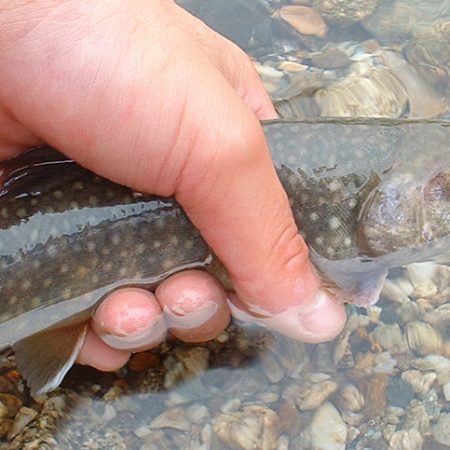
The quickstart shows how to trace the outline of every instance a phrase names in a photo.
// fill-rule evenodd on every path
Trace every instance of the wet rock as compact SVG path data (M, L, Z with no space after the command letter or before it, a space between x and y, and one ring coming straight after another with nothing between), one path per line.
M437 269L439 266L434 263L427 262L423 263L419 263L409 264L406 268L406 272L409 279L413 285L414 289L413 295L416 297L428 297L436 295L437 287L433 280L435 276Z
M352 348L349 342L350 332L346 332L341 336L336 345L334 349L333 361L335 366L337 366L340 368L347 368L354 367L355 363L352 351Z
M299 408L304 411L309 410L314 410L332 395L337 391L338 387L337 383L328 379L327 381L320 382L312 384L307 391L305 396L299 404Z
M450 382L448 382L443 385L443 393L446 401L450 401Z
M402 379L411 385L415 392L423 396L429 391L431 386L436 379L436 374L432 372L431 373L423 374L417 370L409 370L402 373Z
M302 421L298 410L295 405L292 401L284 401L281 405L278 411L279 424L280 428L280 432L285 432L291 435L298 433L300 429Z
M424 317L424 321L436 327L445 327L450 325L450 304L446 303L446 304L440 306L427 312Z
M422 436L427 436L431 434L431 422L424 404L420 401L416 400L412 400L407 410L405 419L404 424L404 428L407 429L413 428L419 430Z
M192 425L187 415L185 410L182 408L173 408L166 411L152 420L149 426L152 429L156 429L169 428L181 431L188 431L191 429Z
M348 428L338 411L332 403L326 402L319 407L315 413L309 425L306 433L309 438L310 446L311 450L345 450L345 446L347 438Z
M418 369L422 371L431 371L435 372L437 376L437 380L439 384L444 384L450 380L450 360L446 357L438 355L428 355L422 358L415 359L411 361L411 366Z
M182 363L188 373L195 375L200 375L208 368L209 364L209 360L210 352L208 348L202 347L183 348L179 347L181 348L176 348L174 353L177 360Z
M439 416L441 412L442 405L438 397L437 393L433 388L424 396L423 403L427 413L431 421L436 420Z
M280 382L283 378L285 374L283 368L273 354L267 353L262 353L260 357L262 362L262 369L264 373L268 379L271 383L276 383Z
M401 353L405 353L408 351L408 347L406 341L398 324L390 324L392 325L381 324L375 328L371 335L373 340L380 344L385 350L389 350L394 354Z
M378 0L315 0L314 5L324 16L327 20L341 24L347 25L358 22L372 14L377 6Z
M405 87L387 66L374 63L368 55L367 59L354 62L348 75L338 80L329 86L316 90L313 97L319 107L322 116L401 117L404 113L408 106L408 94ZM359 100L365 98L364 103Z
M392 356L389 352L383 352L376 355L374 360L375 364L373 369L373 373L376 373L392 375L395 373L397 362Z
M405 409L395 406L390 406L386 408L386 411L384 416L384 420L389 424L396 425L398 424L405 413Z
M401 430L394 432L389 441L389 449L394 450L422 450L423 444L423 439L420 433L417 429L412 428L407 430Z
M278 418L275 412L269 408L259 405L248 405L243 407L240 411L226 414L222 414L215 418L213 428L215 433L223 443L234 449L238 449L249 450L257 448L263 450L273 450L277 447L278 427Z
M443 338L441 332L433 327L429 324L421 321L414 321L407 324L405 328L407 342L410 348L421 355L436 354L441 354L443 347Z
M364 380L362 392L364 393L365 405L363 412L366 417L373 418L383 414L386 406L386 391L390 377L384 374L375 374L367 380Z
M407 279L405 284L404 280L397 280L387 279L383 287L382 292L383 297L393 301L401 304L409 302L409 297L413 292L413 286Z
M433 425L432 430L432 434L435 440L439 443L450 447L450 413L445 413L440 416L439 421Z
M411 36L414 27L417 22L417 19L406 3L402 1L380 0L378 7L373 14L365 18L363 22L364 27L382 43L387 45L392 44L406 40Z
M350 383L348 383L343 386L339 392L338 399L338 405L342 411L358 412L363 408L364 404L364 397L357 387Z
M324 373L334 373L336 369L335 365L333 361L332 347L328 342L323 344L318 344L315 349L313 356L313 363L317 371Z
M156 354L149 352L141 352L135 354L131 356L130 360L127 365L130 370L137 373L145 371L149 369L158 367L160 364L160 358Z
M278 13L280 18L286 22L301 34L312 35L322 38L326 35L328 27L319 13L312 8L300 5L286 5L281 7Z
M9 394L0 393L0 403L2 406L3 413L3 417L14 418L22 406L22 401L17 397L13 395Z
M22 407L17 414L13 423L8 433L8 440L12 440L15 436L21 432L23 428L31 422L38 414L36 410L26 407Z

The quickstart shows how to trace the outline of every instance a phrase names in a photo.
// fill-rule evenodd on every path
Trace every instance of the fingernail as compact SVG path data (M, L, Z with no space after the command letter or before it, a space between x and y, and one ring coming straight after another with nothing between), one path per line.
M343 328L345 324L345 306L333 300L326 291L319 290L309 304L295 306L278 313L266 313L264 317L256 317L247 311L243 310L239 301L230 296L233 303L230 304L230 308L234 317L247 322L255 322L268 328L295 339L309 343L317 343L331 340L336 337Z
M218 309L218 304L214 301L206 301L203 306L189 312L181 314L174 312L170 307L166 306L163 307L163 311L168 328L174 328L172 327L191 329L202 325L212 318Z
M133 333L129 333L128 335L118 335L103 333L100 331L96 330L101 340L110 346L116 349L124 349L135 352L147 350L156 346L163 342L167 333L167 327L162 313L160 316L153 319L153 323L149 323L147 327L140 328Z
M300 315L301 326L305 331L311 335L311 338L316 338L320 341L333 339L344 327L346 318L345 313L345 308L343 304L337 302L327 291L319 290L312 301L311 309L306 313Z

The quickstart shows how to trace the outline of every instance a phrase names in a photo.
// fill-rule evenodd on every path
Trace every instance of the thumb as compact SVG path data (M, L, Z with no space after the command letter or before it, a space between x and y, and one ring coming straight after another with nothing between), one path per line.
M224 101L217 116L221 120L204 119L205 125L196 137L195 144L196 148L192 149L177 191L177 197L194 223L227 268L236 291L234 314L247 320L252 316L259 316L270 327L298 339L313 342L331 339L342 329L345 319L344 307L333 300L321 287L319 278L309 262L307 247L298 232L286 195L274 169L262 128L255 114L269 119L275 115L268 96L254 70L242 69L238 89L228 90L226 86L218 87ZM211 112L211 107L204 107L196 110ZM215 152L204 152L205 148L215 148ZM216 112L221 99L215 98ZM202 175L199 183L199 171Z

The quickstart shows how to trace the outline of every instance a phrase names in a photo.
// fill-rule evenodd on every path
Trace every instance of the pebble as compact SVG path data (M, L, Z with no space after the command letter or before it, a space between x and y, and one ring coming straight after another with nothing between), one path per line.
M436 379L436 374L432 372L424 374L417 370L408 370L403 372L401 376L403 380L407 382L411 385L415 392L423 396L429 391L431 386Z
M347 382L341 389L339 393L338 400L338 405L342 410L346 411L355 412L359 412L363 407L365 402L364 397L357 387L353 384Z
M404 424L405 429L415 428L420 432L422 436L427 436L431 434L431 424L430 419L424 404L416 399L411 401L410 405L407 410L405 419Z
M318 12L312 8L300 5L286 5L281 7L278 13L280 18L289 24L300 34L316 36L322 38L326 35L328 28L326 23Z
M306 395L299 404L299 408L304 411L316 409L319 406L327 399L337 391L339 385L334 381L325 381L312 384L308 390Z
M277 446L278 431L279 427L277 414L272 410L262 405L246 405L240 411L226 414L222 414L215 418L213 428L215 433L223 443L234 449L253 450L251 449L268 450L275 450Z
M381 324L377 326L374 330L371 335L372 339L379 343L385 350L389 350L393 354L406 353L408 350L407 342L398 324L394 323L395 324Z
M413 428L412 429L395 431L389 440L389 450L422 450L423 444L423 439L420 433L417 429Z
M175 407L167 410L160 415L156 417L151 421L149 426L153 429L170 428L186 432L191 430L192 425L188 417L184 408Z
M280 431L285 432L289 434L294 434L298 432L301 428L302 420L298 410L295 405L292 401L284 401L278 410L278 414L280 427Z
M386 404L386 391L389 379L387 375L383 374L376 374L363 382L364 391L365 405L363 412L366 417L373 418L380 415L384 412Z
M443 385L443 393L446 401L450 401L450 382L448 382Z
M21 432L23 428L35 418L38 414L36 410L26 407L22 407L17 414L11 427L8 433L8 440L12 440L15 436Z
M3 412L3 417L14 418L22 406L22 401L17 397L11 394L0 393L0 402L2 406Z
M313 450L345 450L347 438L348 429L339 412L333 404L329 402L325 402L316 411L307 430L307 436L309 437L310 447Z
M435 440L439 443L450 447L450 413L443 413L438 420L432 427L432 434Z
M150 352L143 352L137 353L132 355L127 365L130 370L134 372L139 373L147 370L153 368L159 367L161 363L158 356Z
M405 328L406 336L409 347L421 355L436 354L441 354L443 347L443 338L441 332L428 323L420 321L414 321L407 324Z

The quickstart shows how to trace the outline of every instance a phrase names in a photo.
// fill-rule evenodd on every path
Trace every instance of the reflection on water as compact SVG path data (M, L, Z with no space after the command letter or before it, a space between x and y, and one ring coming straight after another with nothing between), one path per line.
M450 268L425 262L394 272L385 286L381 302L367 310L348 307L349 321L342 335L334 342L307 346L258 328L234 324L214 342L193 346L171 340L156 351L137 354L119 374L103 374L87 368L74 368L60 390L33 400L28 395L15 369L13 355L5 356L0 367L0 449L79 449L314 449L442 449L450 447L450 342L447 330L450 319ZM450 4L449 0L307 0L303 1L235 0L183 0L179 2L244 47L253 59L282 116L320 116L449 117Z

